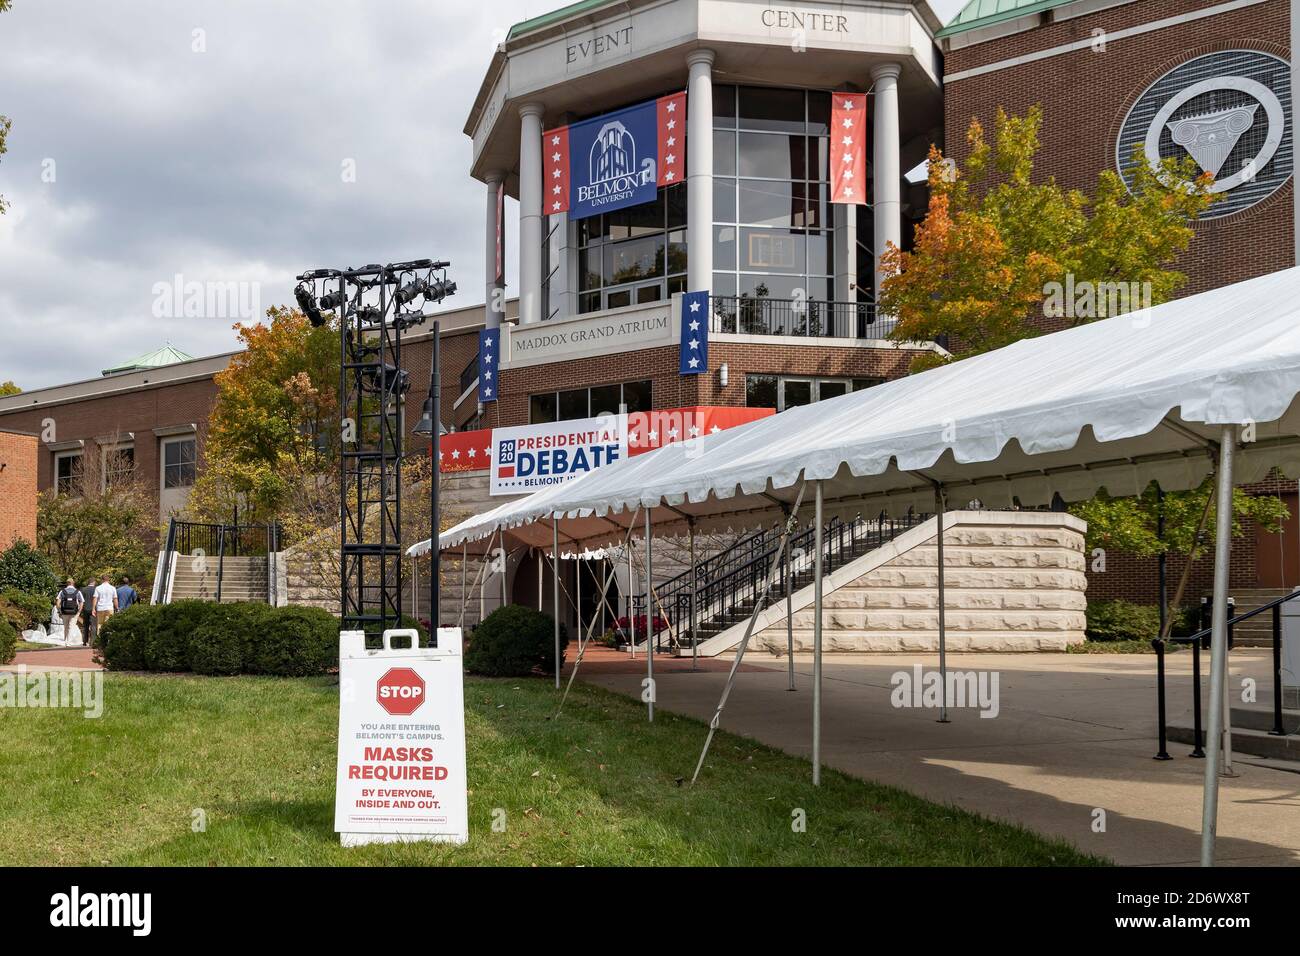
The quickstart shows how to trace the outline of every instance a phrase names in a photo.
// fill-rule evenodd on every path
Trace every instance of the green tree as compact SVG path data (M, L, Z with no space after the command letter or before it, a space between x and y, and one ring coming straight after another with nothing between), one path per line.
M15 589L26 593L48 597L52 600L61 583L48 559L28 542L20 539L0 554L0 591Z
M22 390L11 380L0 383L0 397L2 397L20 394Z
M972 121L967 138L971 149L964 170L932 147L929 164L930 201L926 217L917 228L913 250L906 253L891 244L882 255L881 311L897 318L894 339L921 342L947 335L956 358L994 349L1048 330L1044 317L1063 318L1075 324L1167 301L1186 279L1169 266L1193 239L1193 223L1213 200L1210 176L1199 175L1192 160L1165 162L1158 173L1143 162L1135 165L1131 191L1115 170L1102 170L1092 196L1033 174L1043 113L1036 105L1022 118L998 110L992 144L979 121ZM1091 308L1051 315L1059 293L1069 279L1080 289L1142 292L1137 302L1127 295L1093 303Z
M126 573L142 588L152 577L156 556L151 541L157 530L156 502L138 484L120 483L96 494L58 495L49 490L42 494L38 503L37 530L38 546L47 555L61 577L73 577L80 583L92 582L105 573L117 577Z

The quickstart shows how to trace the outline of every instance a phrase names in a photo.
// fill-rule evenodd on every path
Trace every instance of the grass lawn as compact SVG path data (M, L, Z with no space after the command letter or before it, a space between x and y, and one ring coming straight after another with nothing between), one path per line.
M549 721L557 696L546 680L466 681L471 840L463 847L417 844L341 849L332 826L338 689L335 679L212 678L112 674L105 676L104 716L96 721L71 710L0 709L0 864L226 865L455 864L504 865L1076 865L1102 862L1051 839L830 771L815 791L808 762L726 733L718 735L698 786L678 785L692 771L707 728L698 721L661 712L652 726L633 700L577 683L560 721ZM506 811L506 832L492 832L493 808ZM794 810L806 811L806 832L792 831ZM192 832L193 812L206 813L207 832Z

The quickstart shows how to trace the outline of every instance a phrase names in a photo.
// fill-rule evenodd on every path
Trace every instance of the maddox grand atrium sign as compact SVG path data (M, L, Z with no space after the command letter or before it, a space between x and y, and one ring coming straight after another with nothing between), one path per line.
M655 200L658 188L684 180L686 124L686 95L684 91L566 126L543 132L543 209L548 214L567 212L575 220Z
M492 433L490 487L490 495L521 495L564 483L628 455L626 416L611 414L594 418L494 429Z
M510 369L558 361L676 344L676 326L673 317L678 306L673 302L658 302L602 312L597 315L509 326L501 360L503 368Z

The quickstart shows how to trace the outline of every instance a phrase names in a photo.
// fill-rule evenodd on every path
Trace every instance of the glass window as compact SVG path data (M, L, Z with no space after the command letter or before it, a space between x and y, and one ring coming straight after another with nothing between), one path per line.
M741 268L745 270L763 271L770 273L805 274L805 236L800 232L793 230L740 227Z
M553 422L557 420L557 393L541 393L530 396L530 423L536 424Z
M848 393L850 384L844 381L823 380L818 382L818 401L841 396Z
M713 136L714 176L735 176L737 163L736 150L737 141L735 132L715 130Z
M737 221L737 201L736 194L737 184L736 180L727 178L715 178L713 182L714 208L714 222L719 223L733 223Z
M739 145L738 174L743 177L778 179L806 179L805 137L754 133L740 133Z
M777 408L778 392L778 379L776 375L750 374L746 377L746 403L747 407L768 408Z
M590 404L592 417L596 417L606 414L618 414L622 396L622 386L618 384L599 386L591 388Z
M630 288L609 292L606 297L606 308L612 309L624 307L632 304L632 296Z
M163 486L168 489L189 487L194 484L196 465L196 442L192 437L165 442L163 450L163 461L164 465Z
M783 410L812 403L812 382L808 380L795 380L787 379L782 382L783 402L781 406Z
M589 418L589 389L583 388L564 391L560 392L558 398L559 420L563 421Z
M651 400L651 384L649 380L623 383L623 401L626 405L628 413L650 411L652 407Z
M713 106L714 126L722 128L734 128L736 124L736 88L730 85L721 84L713 86Z
M661 234L657 237L633 239L607 245L604 249L604 285L615 285L663 275L664 257L664 240Z
M714 262L715 268L733 270L736 266L736 244L737 230L735 226L723 225L715 225L714 230Z
M684 285L680 282L665 282L666 278L685 274L687 266L686 225L686 190L685 183L659 190L653 202L582 220L578 229L579 313L629 306L636 302L662 301ZM653 289L643 288L647 280L656 281ZM636 283L636 288L618 288Z
M55 459L56 471L56 494L63 495L76 495L80 493L83 468L83 460L80 452L58 454Z
M661 285L655 283L654 285L642 286L637 287L636 294L637 304L643 304L661 301L664 291Z
M103 463L103 487L108 488L116 485L129 484L134 477L134 470L135 464L133 447L119 447L105 449Z
M805 98L803 90L757 87L740 87L738 111L740 129L785 131L790 132L802 132L806 129L805 110Z
M852 390L856 392L882 383L885 379L877 378L856 378L852 380Z
M832 105L830 92L822 90L813 90L808 92L808 132L815 134L826 134L829 129Z
M803 228L807 214L804 183L773 181L739 180L739 222L752 225L765 225Z

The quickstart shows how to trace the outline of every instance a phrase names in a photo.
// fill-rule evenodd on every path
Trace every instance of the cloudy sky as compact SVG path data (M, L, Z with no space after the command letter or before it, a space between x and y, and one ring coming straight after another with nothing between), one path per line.
M256 310L292 299L293 276L306 268L434 256L450 259L463 292L448 305L481 303L483 190L467 176L471 146L461 130L492 52L511 24L562 6L561 0L252 0L17 0L0 18L0 113L13 120L8 153L0 159L0 191L10 207L0 218L0 377L28 389L97 376L101 370L167 343L197 356L233 349L232 318L177 314L170 290L178 283L240 283L241 305ZM945 21L963 5L963 0L931 0ZM508 250L509 282L513 289L515 253Z

